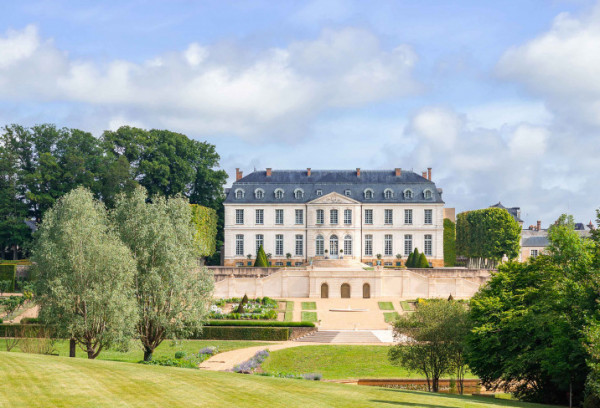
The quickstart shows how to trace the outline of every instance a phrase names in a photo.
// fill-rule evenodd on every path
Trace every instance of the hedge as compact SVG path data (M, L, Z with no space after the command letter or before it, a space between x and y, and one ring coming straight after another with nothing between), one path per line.
M30 324L22 325L18 323L12 324L5 323L0 325L0 337L37 337L39 330L44 328L44 326L39 324Z
M241 320L211 320L204 325L213 327L220 326L230 327L234 326L238 327L242 326L243 327L316 327L313 323L305 321L303 322L291 322L271 321L267 321Z
M13 292L15 283L16 275L16 271L17 267L16 264L0 264L0 281L9 281L12 283L8 289L9 292Z
M198 333L194 336L188 338L193 339L230 340L246 340L281 341L286 341L290 338L291 331L289 327L233 327L205 326L200 333Z

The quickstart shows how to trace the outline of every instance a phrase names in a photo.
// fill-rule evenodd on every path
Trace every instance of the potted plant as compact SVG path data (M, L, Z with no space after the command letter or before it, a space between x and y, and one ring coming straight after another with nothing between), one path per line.
M271 253L267 253L266 255L268 262L269 266L273 265L272 264L271 259L272 255Z
M328 251L326 248L324 251L325 257L325 259L328 259Z
M252 262L251 261L252 256L253 255L249 254L247 256L248 261L247 264L248 266L252 266Z
M401 263L402 255L398 253L397 255L396 253L396 260L397 258L396 266L401 266Z
M377 261L377 265L381 265L381 263L382 255L380 254L376 254Z
M292 254L288 252L287 254L286 252L286 257L288 260L286 264L286 266L291 266L291 261L288 261L292 258Z
M340 249L339 251L340 255L340 259L343 259L343 249Z

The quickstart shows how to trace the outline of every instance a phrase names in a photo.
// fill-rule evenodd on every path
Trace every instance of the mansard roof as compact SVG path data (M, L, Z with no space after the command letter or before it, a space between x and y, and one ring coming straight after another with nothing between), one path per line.
M311 170L309 177L307 170L272 170L269 177L266 171L255 171L233 183L227 194L225 202L230 203L283 203L290 204L307 203L319 197L335 192L363 203L443 203L441 195L441 189L437 189L435 183L411 171L402 170L401 175L396 176L395 170L360 170L360 177L355 170ZM264 198L256 198L255 192L258 188L264 192ZM275 190L284 190L283 198L275 198ZM384 193L389 188L392 192L394 197L386 199ZM373 193L373 198L367 199L364 193L370 189ZM405 190L411 190L414 198L405 198ZM302 197L296 199L294 192L299 189L303 192ZM425 190L431 191L431 199L425 199ZM241 198L236 198L236 191L243 191Z

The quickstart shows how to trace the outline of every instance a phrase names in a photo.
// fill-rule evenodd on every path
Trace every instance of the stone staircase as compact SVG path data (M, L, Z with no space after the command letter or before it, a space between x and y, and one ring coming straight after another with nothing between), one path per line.
M298 342L325 343L355 343L359 344L364 343L381 343L381 340L370 331L363 330L361 331L342 331L324 330L312 333L296 340Z

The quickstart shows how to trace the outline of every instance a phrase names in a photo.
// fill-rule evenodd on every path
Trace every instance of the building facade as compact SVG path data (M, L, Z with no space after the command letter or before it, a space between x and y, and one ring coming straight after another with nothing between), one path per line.
M425 254L433 266L443 266L443 227L444 205L440 191L431 180L431 169L421 175L399 169L388 171L361 170L351 171L316 170L268 170L255 171L245 177L236 169L236 180L228 191L225 202L224 249L224 266L245 266L254 262L260 244L270 257L271 266L303 266L313 259L356 259L368 264L376 265L379 254L383 266L398 266L416 248Z

